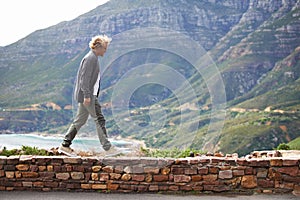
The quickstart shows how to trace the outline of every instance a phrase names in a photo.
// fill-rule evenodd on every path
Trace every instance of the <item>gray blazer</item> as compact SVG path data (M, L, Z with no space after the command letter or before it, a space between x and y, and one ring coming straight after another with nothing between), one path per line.
M75 100L80 103L83 103L85 97L86 98L92 98L94 90L94 86L97 80L99 72L100 72L99 65L98 57L96 56L92 50L90 52L86 54L84 58L82 60L79 68L77 73L77 77L74 96Z

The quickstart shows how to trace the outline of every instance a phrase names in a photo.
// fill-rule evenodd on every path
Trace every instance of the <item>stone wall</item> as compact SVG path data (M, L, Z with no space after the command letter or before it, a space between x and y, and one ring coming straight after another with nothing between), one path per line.
M54 191L62 190L75 191L89 191L118 192L187 192L198 193L217 192L240 193L289 193L300 194L300 176L299 163L300 158L276 158L254 159L206 157L201 157L178 159L140 158L108 158L106 159L93 157L89 158L79 157L73 158L60 156L54 157L28 156L13 156L9 157L0 157L0 190L23 190Z

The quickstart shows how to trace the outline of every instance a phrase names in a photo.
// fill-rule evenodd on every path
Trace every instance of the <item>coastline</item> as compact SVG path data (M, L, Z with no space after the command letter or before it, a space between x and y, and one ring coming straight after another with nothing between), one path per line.
M114 139L119 140L130 142L132 142L138 144L139 144L140 147L147 148L147 147L144 140L140 140L134 139L130 137L123 138L123 137L119 135L120 136L113 137Z
M24 144L24 146L28 146L42 148L48 150L58 148L63 138L63 134L52 134L37 132L33 132L29 133L18 133L0 134L0 150L4 147L8 149L16 149L21 148ZM74 139L72 146L75 149L79 151L90 152L102 152L104 151L101 146L98 137L81 137L79 136ZM124 151L133 153L136 152L140 152L141 147L145 148L146 146L144 141L142 141L130 138L124 138L120 136L108 138L113 144L119 148L123 149Z

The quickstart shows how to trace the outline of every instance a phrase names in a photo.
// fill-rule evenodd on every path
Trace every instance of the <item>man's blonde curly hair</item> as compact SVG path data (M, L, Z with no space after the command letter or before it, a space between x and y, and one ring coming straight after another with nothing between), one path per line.
M108 45L111 41L112 39L105 35L99 35L94 37L93 37L89 43L89 47L92 49L94 49L98 47L101 47L105 45L106 42L107 44Z

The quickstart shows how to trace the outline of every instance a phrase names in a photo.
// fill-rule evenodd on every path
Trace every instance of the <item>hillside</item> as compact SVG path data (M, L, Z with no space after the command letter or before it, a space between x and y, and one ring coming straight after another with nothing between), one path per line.
M11 111L22 108L31 108L33 104L44 105L49 101L63 108L72 105L72 94L75 77L79 62L88 50L87 44L92 36L101 33L105 33L114 38L106 58L100 60L103 68L101 103L107 119L107 124L110 134L145 140L146 144L151 147L181 147L206 148L210 150L220 150L226 153L238 151L244 154L254 150L271 149L282 143L291 141L299 136L299 118L300 100L299 95L300 19L300 0L287 1L281 0L227 0L223 1L213 0L188 0L174 1L168 0L130 1L113 0L71 21L66 21L45 29L36 31L15 43L0 49L0 109L0 130L18 132L39 131L62 132L72 117L72 113L64 109L57 111L44 107L38 112L30 110L26 113ZM115 117L113 99L120 82L134 71L143 78L124 84L133 88L127 107L117 113L119 118L126 121L124 127ZM198 59L204 64L200 71L187 58ZM106 66L115 52L123 52L127 52ZM146 30L151 27L157 27L160 32L144 33L136 30ZM39 124L47 112L47 121L35 128L31 124ZM156 76L155 82L143 85L142 82ZM162 30L172 30L175 36L167 35ZM226 105L217 100L225 96ZM24 120L29 123L21 126L17 122ZM135 33L128 36L129 40L124 40L125 33ZM186 38L193 40L196 44L190 44ZM177 54L166 50L174 48ZM140 71L135 71L139 65L143 67ZM139 37L146 41L139 44ZM179 46L173 47L170 39L174 39L173 44ZM181 51L186 57L179 56ZM154 48L142 48L143 45ZM56 118L60 119L60 123L56 123ZM85 130L90 131L89 125ZM125 51L132 48L130 52Z

